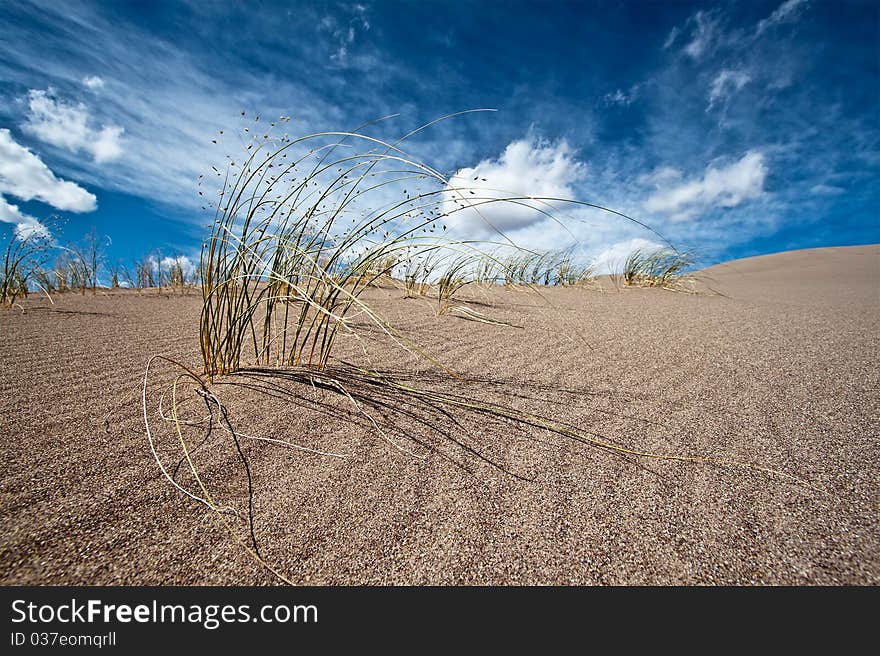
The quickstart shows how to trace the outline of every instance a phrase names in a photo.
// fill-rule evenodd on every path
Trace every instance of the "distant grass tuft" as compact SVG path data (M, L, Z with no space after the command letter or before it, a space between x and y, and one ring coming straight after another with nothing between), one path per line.
M8 242L3 252L3 258L0 264L0 307L11 308L16 302L18 298L27 298L29 290L29 282L41 268L47 252L52 246L48 232L38 231L24 232L14 231L8 238Z
M686 272L693 262L689 254L666 248L651 251L637 250L630 254L625 263L622 275L625 286L656 287L679 291L689 290L686 284L690 279Z
M447 314L450 308L450 304L458 292L465 286L473 282L472 270L477 260L473 255L458 255L448 263L438 281L438 314Z

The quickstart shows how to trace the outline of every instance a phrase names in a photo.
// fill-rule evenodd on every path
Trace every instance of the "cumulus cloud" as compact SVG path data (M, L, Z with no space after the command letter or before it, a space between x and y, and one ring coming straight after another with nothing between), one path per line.
M20 241L25 241L31 239L47 239L52 236L47 226L32 217L28 217L34 220L17 223L14 229L14 237Z
M154 269L167 272L175 265L180 265L182 271L185 279L189 280L193 279L197 270L197 266L195 262L187 256L180 255L172 257L166 256L160 260L152 255L149 259Z
M104 87L105 83L103 79L97 76L87 76L82 79L82 84L88 88L94 90L100 89Z
M714 106L742 88L751 81L751 77L748 73L738 70L722 69L714 79L710 87L709 100L707 111L711 110Z
M16 142L8 129L0 129L0 222L15 224L14 234L18 239L25 239L31 236L49 237L49 229L36 218L21 211L19 207L7 201L4 195L12 195L25 201L38 200L48 204L57 209L80 212L96 210L96 197L75 183L57 178L38 156Z
M72 152L84 151L90 154L97 164L117 159L122 153L121 137L124 131L121 127L113 125L103 126L99 129L91 127L91 118L87 107L82 103L73 105L56 98L53 90L30 90L28 94L29 115L23 129L45 142Z
M653 252L663 248L663 244L642 238L633 238L615 243L601 252L592 259L592 265L595 274L600 275L622 272L627 259L631 254L637 251Z
M494 233L493 226L504 233L526 227L544 218L543 214L533 208L548 210L553 206L537 201L529 201L527 206L506 202L482 203L489 199L524 197L573 198L575 194L572 185L586 175L586 165L575 159L573 151L565 140L552 143L535 139L525 139L511 142L498 158L483 160L473 167L461 169L453 175L443 195L444 212L451 213L447 223L458 236L484 236ZM479 210L469 209L476 206Z
M57 178L39 157L13 139L8 129L0 129L0 193L12 195L25 201L38 200L48 204L57 209L78 212L88 212L96 209L96 197L75 183Z
M668 188L662 187L647 199L644 206L648 211L669 214L671 220L685 220L706 209L717 207L731 208L747 200L759 197L762 193L767 170L763 155L756 151L748 151L741 159L723 168L708 167L704 175L700 178L686 181Z
M3 196L0 196L0 222L11 223L15 225L14 232L15 237L21 240L26 239L31 236L49 237L49 232L47 227L34 217L24 213L19 209L17 205L10 204Z
M757 24L756 33L759 35L776 25L797 20L807 5L807 0L786 0L768 17L762 20Z

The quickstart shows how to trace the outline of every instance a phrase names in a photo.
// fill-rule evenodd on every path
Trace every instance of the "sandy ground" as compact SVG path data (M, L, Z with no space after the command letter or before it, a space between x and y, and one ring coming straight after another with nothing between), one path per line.
M520 328L437 316L433 305L389 289L372 290L368 298L383 315L461 374L459 380L437 375L421 360L379 340L365 340L373 366L390 370L413 386L507 406L572 426L579 432L656 453L728 459L791 473L809 485L750 468L624 457L533 427L408 398L350 387L353 398L276 376L234 376L213 385L237 432L286 440L347 456L343 460L241 438L252 478L254 530L261 556L297 584L880 584L880 246L794 252L733 262L705 271L716 294L689 295L642 288L606 293L576 289L468 293L473 309ZM21 310L0 312L0 446L0 582L8 584L272 584L278 580L251 559L212 511L171 488L151 456L142 420L140 385L149 356L162 353L198 367L198 296L121 293L28 299ZM215 499L247 514L247 475L229 434L215 428L192 456ZM149 415L163 459L172 470L179 456L173 426L157 415L158 400L173 380L174 368L158 362L148 388ZM360 344L343 338L336 355L365 364ZM192 447L206 434L202 428L183 427ZM180 412L193 419L207 411L185 401ZM182 485L196 490L185 465L177 474ZM247 524L229 515L228 520L247 541Z

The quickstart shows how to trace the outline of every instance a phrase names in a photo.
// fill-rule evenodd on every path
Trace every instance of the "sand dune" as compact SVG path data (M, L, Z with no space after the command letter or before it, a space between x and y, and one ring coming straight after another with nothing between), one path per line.
M823 306L853 304L876 305L880 300L880 246L867 246L808 249L742 259L711 267L702 272L726 293L745 300L793 303Z
M253 479L254 528L261 554L295 583L324 584L669 584L880 584L880 246L796 251L736 261L705 270L708 286L720 293L680 294L650 288L606 293L576 289L546 289L539 294L501 289L466 294L479 312L521 328L437 316L432 302L404 299L397 289L373 290L368 298L378 311L462 375L452 380L382 340L367 340L369 361L355 339L339 343L338 357L390 370L412 385L508 406L641 451L751 463L754 467L665 461L619 455L514 422L390 397L358 410L341 394L278 377L239 375L214 384L237 432L288 440L347 457L339 459L242 439ZM21 310L0 313L0 455L5 463L0 496L0 581L7 584L276 584L225 531L215 514L177 492L162 477L149 451L141 417L140 384L148 357L162 352L198 367L198 296L119 293L27 299ZM246 510L247 478L228 435L217 429L196 454L205 482L223 502ZM160 363L149 383L149 410L162 454L173 468L174 432L155 412L161 394L173 379L173 371ZM204 405L183 408L192 418L205 414ZM178 476L183 485L193 485L184 465ZM791 473L802 483L767 471ZM364 413L383 427L379 434Z

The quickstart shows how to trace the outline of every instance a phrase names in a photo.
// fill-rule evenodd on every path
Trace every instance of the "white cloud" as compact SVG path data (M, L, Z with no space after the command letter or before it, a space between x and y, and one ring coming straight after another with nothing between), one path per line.
M16 238L23 240L33 235L42 236L49 236L49 231L39 220L34 217L24 213L15 205L10 204L3 196L0 196L0 222L11 223L15 225L14 232Z
M755 151L749 151L739 160L724 168L708 167L702 178L690 180L667 189L662 188L648 198L644 205L648 211L667 213L673 221L691 218L702 210L715 207L733 208L746 200L757 198L763 193L763 186L768 171L762 153Z
M8 223L19 223L23 222L27 219L32 219L34 218L22 213L16 205L9 204L6 199L0 196L0 221Z
M82 79L82 84L88 88L94 90L100 89L104 87L105 83L103 79L97 76L87 76Z
M75 183L57 178L41 159L28 149L15 142L8 129L0 129L0 193L9 194L26 201L35 199L46 203L57 209L78 212L87 212L96 209L96 197Z
M100 163L116 159L122 155L121 138L124 129L117 126L104 127L96 136L91 145L91 149L95 162Z
M330 33L335 41L335 50L330 56L331 61L342 66L347 65L349 54L349 49L355 41L359 29L365 31L370 30L370 24L367 15L367 7L361 4L346 8L349 13L347 24L343 24L332 15L326 15L318 22L318 29Z
M695 60L700 58L709 51L716 37L718 25L715 17L703 11L699 11L691 19L695 24L691 41L684 48L685 53Z
M642 238L633 238L628 240L615 243L601 252L592 259L592 264L595 274L600 275L621 272L624 268L627 258L636 251L654 252L665 247L663 244Z
M846 190L838 186L822 184L817 184L810 188L810 193L817 195L836 195L844 193Z
M21 222L15 225L14 232L15 238L20 241L24 241L32 238L41 240L50 238L51 234L47 226L35 219L30 221Z
M675 42L679 34L679 27L673 27L663 44L663 49L665 50L671 47Z
M583 178L586 172L586 166L574 158L572 150L565 140L553 143L532 139L524 139L510 143L498 158L483 160L473 167L460 169L451 179L444 194L444 211L448 213L460 207L491 199L522 197L575 198L573 183ZM503 232L524 228L546 217L532 207L549 210L553 205L531 200L528 207L508 202L494 202L477 206L479 210L466 209L452 213L447 222L455 235L476 237L497 234L492 226Z
M147 262L157 280L161 279L163 283L167 283L169 275L173 266L179 264L186 282L195 280L197 272L197 261L186 256L180 255L171 257L167 256L162 256L151 255L147 258Z
M122 154L121 137L124 130L118 126L105 126L98 130L90 126L91 118L85 104L70 105L55 97L53 91L49 90L30 90L28 94L29 115L23 129L45 142L76 153L82 151L89 153L97 164L117 159Z
M348 52L348 44L342 43L334 53L330 55L330 60L340 64L344 64L347 60Z
M711 110L718 102L723 100L741 89L752 80L750 75L743 71L727 69L722 69L712 82L709 94L709 103L707 107L707 111Z
M607 105L618 105L627 106L633 103L638 95L639 85L635 85L626 92L621 89L617 89L615 92L606 94L603 99Z
M196 193L197 176L210 173L212 164L223 170L227 154L240 155L244 148L237 134L256 111L266 118L292 114L291 133L307 134L327 129L351 128L358 123L351 117L351 106L368 107L367 117L387 115L401 110L401 105L382 94L362 93L356 85L346 85L343 96L360 98L360 103L327 100L336 92L327 90L327 85L336 85L331 75L316 85L297 76L278 76L267 71L254 72L235 67L218 71L215 58L205 61L191 53L185 53L146 29L117 30L107 13L91 6L62 7L59 3L48 3L30 12L51 31L63 32L76 57L44 58L45 44L23 38L7 42L0 38L0 69L15 87L41 89L52 80L64 85L95 72L93 61L105 60L106 82L100 106L88 104L96 134L102 126L124 126L123 155L110 166L93 164L90 155L61 148L51 154L54 169L89 185L173 204L192 212L205 204ZM363 13L354 23L357 33L354 45L349 49L347 67L372 68L371 80L384 79L400 66L387 62L376 71L375 49L362 42L367 29ZM326 34L306 49L311 64L324 64L337 43ZM31 71L34 60L43 62L40 74ZM304 7L297 14L310 17L316 9ZM80 30L67 32L70 22L75 21ZM347 30L348 19L340 18L338 23ZM239 119L240 111L247 110L249 116ZM447 162L441 165L447 171L452 165ZM425 158L436 165L437 158ZM65 96L67 104L77 105ZM438 145L437 152L448 153Z
M643 185L652 185L658 189L662 186L674 181L679 180L682 176L682 172L674 167L664 166L656 169L648 173L642 174L638 176L637 181Z
M807 4L807 0L785 0L768 18L758 21L756 32L758 36L768 29L776 25L797 20Z
M180 255L175 257L164 257L159 261L155 258L151 256L150 260L155 269L160 264L163 271L168 272L173 265L180 264L185 279L189 280L193 278L197 269L196 263L187 256Z

